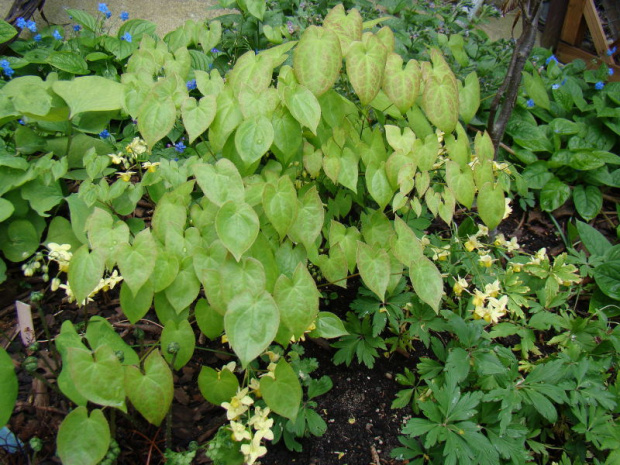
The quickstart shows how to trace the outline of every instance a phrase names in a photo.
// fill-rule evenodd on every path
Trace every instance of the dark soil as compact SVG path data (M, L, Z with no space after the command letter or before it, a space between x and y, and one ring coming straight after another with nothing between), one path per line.
M320 438L312 437L300 439L303 449L301 453L289 452L282 443L269 446L269 453L259 462L265 465L388 465L397 462L390 458L390 451L399 445L398 436L410 409L391 410L390 406L400 388L394 378L406 368L413 369L420 357L427 354L423 346L408 356L398 354L377 360L374 369L370 370L354 362L351 367L333 365L331 361L334 350L324 341L305 341L305 357L315 357L320 364L312 377L331 376L333 389L317 399L317 411L328 424L327 432ZM73 406L66 399L19 367L26 356L30 355L21 343L16 328L14 301L18 299L28 302L30 292L41 286L40 280L24 280L17 266L9 271L10 280L0 285L0 344L7 349L15 361L20 385L17 405L8 426L26 445L32 437L42 438L44 445L35 462L29 462L33 452L26 446L25 452L9 455L0 447L0 464L60 463L55 454L55 438L59 424ZM199 340L193 359L175 377L171 450L185 450L191 440L204 445L226 421L224 410L205 401L198 389L196 381L202 365L221 366L228 361L227 357L213 351L230 351L227 347L203 339ZM516 210L498 229L507 237L516 236L526 251L533 253L544 246L551 256L565 251L565 245L557 227L566 232L566 223L571 216L571 210L555 212L555 223L548 214L535 210L523 212ZM117 463L126 464L159 464L164 462L165 426L158 428L148 424L130 409L131 421L120 414L116 414L114 435L122 451ZM137 344L131 326L124 320L117 297L112 290L87 308L89 313L105 316L130 344ZM84 312L64 302L59 293L43 303L45 317L52 334L57 334L62 322L67 319L75 322L84 321ZM48 353L49 346L43 341L38 353L40 374L55 385L54 357ZM355 292L353 284L350 290L339 294L339 299L325 309L344 315ZM611 238L615 235L615 224L604 218L594 226ZM142 324L147 340L159 340L160 329L157 325ZM47 340L37 314L34 323L39 341ZM202 451L193 463L211 463ZM106 411L108 418L112 418L112 411ZM50 367L42 360L47 358Z

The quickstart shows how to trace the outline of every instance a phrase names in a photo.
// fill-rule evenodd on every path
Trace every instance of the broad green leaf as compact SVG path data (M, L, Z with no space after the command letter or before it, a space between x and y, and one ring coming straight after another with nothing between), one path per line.
M181 264L180 269L174 280L164 291L167 299L178 315L189 306L197 298L200 291L200 283L194 270L192 257L187 257Z
M209 141L214 152L221 152L230 135L243 120L243 116L238 103L230 88L226 87L217 93L217 112L214 120L210 126L209 131Z
M311 246L319 235L323 226L325 213L324 212L323 203L318 193L316 186L307 191L301 199L298 205L298 210L297 217L288 232L289 237L295 242L304 244L308 248Z
M360 274L365 285L378 296L382 303L385 299L385 294L390 278L390 258L388 254L385 250L370 246L362 242L358 242L357 247L357 263Z
M5 349L0 347L0 425L6 425L13 411L17 397L18 391L18 382L12 359L8 354Z
M259 233L259 219L253 208L246 203L229 200L221 206L216 216L215 223L218 236L222 243L233 255L238 262L244 253L251 247Z
M246 166L250 166L264 155L272 144L274 139L274 130L270 120L264 116L259 116L243 121L238 127L235 134L235 148Z
M172 404L174 391L173 376L170 368L158 350L153 350L144 361L144 375L136 366L128 366L125 371L125 389L130 401L139 412L152 424L159 426L165 417Z
M330 247L329 251L329 255L319 255L315 263L319 266L321 272L326 280L330 283L345 288L347 284L348 268L348 261L342 244L337 244Z
M201 332L211 340L214 340L220 337L224 330L224 323L223 316L209 305L205 299L199 299L196 304L194 310L197 324Z
M616 300L620 300L620 260L612 260L596 267L594 271L594 277L598 286L604 294Z
M267 405L272 411L293 421L296 419L300 404L302 400L302 388L295 372L291 366L281 357L274 371L274 377L267 376L263 376L260 381L260 390Z
M342 321L338 316L330 312L319 312L315 324L316 328L309 333L311 337L334 338L350 334L346 330Z
M198 163L191 166L200 187L210 201L219 206L221 206L228 201L240 202L244 200L245 194L242 178L233 162L227 159L221 159L215 165Z
M159 292L165 289L174 282L179 271L180 265L179 260L176 255L168 251L162 247L159 247L153 271L151 274L152 290L155 292Z
M274 113L280 102L278 92L275 88L271 87L259 93L255 92L248 87L244 87L240 91L237 97L241 111L245 120L260 116L265 116L269 118Z
M589 253L593 256L602 257L612 248L612 244L608 240L600 231L586 223L576 220L575 224L583 245L584 245Z
M241 292L250 288L253 292L261 292L266 289L266 277L264 268L261 262L251 257L244 257L238 262L228 255L225 260L219 264L220 284L220 293L224 302L228 302Z
M68 283L74 297L79 305L83 305L88 297L96 288L103 276L105 267L105 263L100 253L94 251L90 254L88 246L84 245L74 253L69 264L68 277Z
M413 106L420 92L421 74L419 65L416 60L409 60L403 70L403 60L401 56L395 53L390 53L387 58L382 85L383 90L393 104L404 114Z
M534 101L536 105L544 109L549 110L550 108L550 103L549 98L545 84L537 70L535 68L532 75L524 71L522 73L524 87L529 97Z
M457 201L468 208L472 207L475 195L475 185L472 170L467 166L461 169L458 163L448 160L446 163L446 183L453 193Z
M110 323L104 318L100 316L94 316L89 320L86 335L90 348L95 350L104 345L112 348L118 357L121 352L123 359L121 363L125 365L139 364L139 358L137 354L116 332Z
M391 200L393 195L393 191L388 179L385 167L385 162L371 162L367 167L365 176L367 188L373 200L375 200L380 207L381 210L384 210Z
M264 291L255 294L250 290L245 290L230 301L224 319L225 331L231 345L244 367L257 357L269 346L276 336L280 321L279 310L273 298L268 292Z
M193 96L185 100L182 106L181 113L184 126L188 134L190 144L206 131L213 121L217 111L216 97L213 95L208 95L201 98L197 103Z
M311 91L305 87L300 85L293 89L289 87L284 90L284 101L291 114L301 125L309 128L312 132L316 134L317 129L321 116L321 108L317 99Z
M91 412L90 417L86 407L82 406L75 409L64 418L59 428L56 442L58 455L64 465L97 465L105 456L109 448L111 437L109 426L107 421L101 410L96 409Z
M120 304L124 314L130 322L130 323L135 324L146 315L152 305L154 293L153 284L149 282L147 282L134 294L125 281L121 284L120 300Z
M474 118L480 105L480 83L475 71L466 76L464 86L459 88L459 114L463 121L467 124Z
M478 211L481 219L489 229L493 229L497 227L502 220L505 212L505 202L504 193L501 187L490 182L488 182L480 188L477 198Z
M450 351L446 360L444 371L450 373L452 378L458 383L463 382L468 376L470 368L470 358L468 352L462 348L458 347L450 350Z
M314 280L303 263L299 263L291 279L284 275L280 275L275 285L273 297L280 311L281 322L289 329L295 339L299 339L315 320L319 307L319 293Z
M572 192L573 200L577 211L587 222L592 220L600 213L603 203L603 197L600 188L596 186L578 184L580 185L575 186Z
M106 111L120 110L123 106L124 92L123 85L115 81L98 76L83 76L70 81L57 81L53 83L52 89L66 101L71 111L71 117L83 112Z
M558 178L555 176L549 180L542 189L540 195L540 205L543 211L553 211L561 207L569 198L571 194L570 187L564 183Z
M343 4L339 4L330 10L323 21L323 27L333 31L337 34L340 41L341 48L343 55L346 55L352 42L362 40L363 20L359 12L356 8L351 9L346 15Z
M3 20L0 20L0 43L4 43L7 42L19 33L11 24Z
M125 392L123 380L124 374L124 369L113 348L103 344L93 352L75 347L67 347L67 359L71 379L80 394L93 403L105 406L111 406L126 411L125 400Z
M60 70L73 74L80 75L89 74L90 72L87 62L78 54L71 51L56 51L49 54L47 60L48 64ZM91 110L95 112L100 110ZM77 112L73 112L74 116ZM91 111L90 109L85 111Z
M279 234L281 240L283 240L296 218L298 209L297 192L289 176L283 176L278 180L277 184L268 183L265 187L263 193L263 207L268 219Z
M171 230L181 234L183 233L187 219L187 208L180 200L171 196L165 196L160 199L153 214L152 223L153 235L162 242L165 242L166 236Z
M352 42L346 55L346 67L347 75L362 105L370 103L377 95L383 82L384 69L385 69L388 51L377 37L370 33L365 33L360 41Z
M177 323L171 320L167 321L162 332L160 342L162 352L165 359L170 365L174 359L173 368L178 371L187 364L193 355L195 347L195 336L192 327L187 319L183 319ZM176 344L178 344L178 352L175 354L170 353L169 349Z
M357 194L357 189L359 170L359 162L358 157L349 147L345 147L340 158L340 170L338 176L338 183L348 188Z
M151 92L141 107L138 114L138 129L150 148L154 146L156 142L164 138L173 128L176 121L176 108L172 98L159 96L155 92Z
M90 14L78 9L67 9L66 12L72 19L76 23L80 25L87 30L93 32L97 31L97 20Z
M32 222L26 219L13 219L10 223L6 231L5 240L0 244L0 248L7 259L13 262L20 262L25 260L29 257L36 251L40 244L40 235Z
M239 382L236 376L229 369L225 368L219 371L207 366L203 366L198 378L198 386L204 398L211 403L215 405L220 405L224 402L229 402L235 395L239 388Z
M391 250L393 255L404 265L408 267L410 266L423 256L423 247L420 241L411 228L399 217L395 215L394 222L394 226L396 234L392 239Z
M296 46L293 57L293 68L298 81L312 92L317 98L332 88L339 76L342 65L342 55L338 35L329 29L311 25L303 33L300 40Z
M144 229L135 238L132 245L124 244L119 247L117 261L121 274L135 296L149 279L155 267L157 256L157 248L156 243L151 234L150 229Z
M439 305L441 301L443 293L443 280L439 271L433 262L423 256L410 265L409 271L411 280L414 290L420 299L428 304L438 313L439 311Z
M116 222L113 216L105 210L96 207L86 222L85 228L87 232L90 245L93 250L101 253L104 258L110 257L115 258L117 248L123 244L129 243L129 229L125 222Z
M286 108L282 106L272 116L272 123L274 131L274 141L272 149L278 161L284 165L287 166L291 161L299 152L302 146L302 129L299 123L290 113Z
M424 90L422 96L422 106L427 117L434 125L447 134L451 133L455 128L457 124L459 115L459 104L458 87L454 76L442 57L439 52L433 49L433 68L429 71L424 84Z
M227 83L232 88L235 95L238 95L242 88L247 86L256 93L260 93L268 89L271 83L273 68L273 61L269 56L262 54L256 55L254 51L250 50L237 59L234 67L227 76Z

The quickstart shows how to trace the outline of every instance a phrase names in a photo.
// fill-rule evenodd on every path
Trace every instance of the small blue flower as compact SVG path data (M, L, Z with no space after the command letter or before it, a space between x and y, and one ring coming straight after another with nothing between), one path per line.
M24 125L26 124L24 120L23 119L19 119L18 122L20 125Z
M110 11L106 3L99 3L98 6L98 11L102 13L106 14Z
M28 28L32 33L36 33L37 31L36 21L30 20L26 23L27 30Z
M36 42L40 42L42 40L42 36L39 34L38 34L34 36L33 39Z
M123 21L127 21L129 18L129 13L126 11L122 11L119 16L119 18Z
M614 74L614 69L612 68L608 68L608 72L609 76L613 76Z
M73 26L73 30L77 32L78 32L82 29L81 25L77 24Z
M558 61L556 57L552 54L551 56L546 59L545 64L547 65L551 62L553 61L557 63L558 63Z
M54 39L58 40L62 40L63 38L61 34L58 30L54 30L53 35Z
M561 85L557 83L552 85L552 89L555 90L559 89Z
M4 59L0 60L0 67L5 68L10 67L10 62L8 60Z
M196 79L192 79L186 83L187 90L189 91L193 90L197 88L197 84Z
M527 107L530 108L534 107L535 105L535 103L533 99L528 99L526 103Z
M603 81L598 81L595 85L595 89L597 90L601 90L605 87L605 83L601 82Z
M0 61L0 66L5 76L10 77L14 74L14 70L12 69L9 61L5 59L1 60Z
M608 56L611 56L615 54L617 50L617 48L615 45L612 49L608 49L606 53L607 53Z
M23 29L27 27L27 23L25 19L23 17L19 17L16 21L16 26L20 28L21 29Z
M123 40L129 43L133 42L132 41L132 37L130 33L129 32L125 32L123 36L122 35L121 40Z
M221 53L219 52L221 51L216 48L212 48L211 51L211 53L218 54L216 53Z
M186 147L183 142L179 142L174 145L175 151L179 153L183 153L186 148Z
M105 129L99 133L99 137L103 139L106 139L111 136L110 135L109 131L106 129Z

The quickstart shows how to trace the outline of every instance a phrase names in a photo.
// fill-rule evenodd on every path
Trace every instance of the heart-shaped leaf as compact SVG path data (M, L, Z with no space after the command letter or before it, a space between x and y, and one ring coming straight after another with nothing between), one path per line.
M213 121L217 111L216 95L206 95L197 102L194 98L190 97L183 102L181 114L184 126L188 134L190 144L199 136L206 131Z
M390 258L388 254L385 250L370 246L362 242L358 242L357 255L357 263L360 274L365 285L378 296L382 303L385 299L385 294L390 278Z
M371 102L377 95L381 87L387 58L387 50L376 36L370 33L365 33L361 41L357 41L352 43L346 56L346 66L347 74L352 85L362 104L365 105Z
M260 381L260 389L264 399L270 409L280 415L295 422L302 398L302 389L299 380L292 367L282 358L277 364L274 373L274 377L267 376L263 376Z
M339 76L342 65L342 54L338 35L332 30L315 26L309 26L302 35L300 40L296 46L293 57L293 68L298 81L307 88L317 97L331 89Z
M96 465L104 458L110 445L111 436L108 423L100 409L93 410L89 416L87 408L83 406L75 409L65 417L59 428L57 438L57 452L64 465Z
M166 321L160 340L161 349L165 359L170 364L174 358L173 369L179 370L188 363L194 353L195 345L195 336L191 326L188 320L182 319L177 323L171 320ZM178 344L178 351L176 355L169 351L173 343Z
M218 236L222 243L233 255L238 262L241 257L252 245L258 235L260 222L258 216L252 207L243 202L226 201L220 208L216 216L215 223Z
M319 308L319 293L314 280L304 264L300 263L295 270L292 280L282 274L277 280L274 291L274 298L280 310L281 319L285 326L293 333L293 337L297 339L305 332L315 319Z
M214 369L207 366L203 366L198 378L198 385L201 392L205 399L215 405L221 405L221 403L230 401L237 392L239 388L239 383L237 377L229 369L225 368L218 372Z

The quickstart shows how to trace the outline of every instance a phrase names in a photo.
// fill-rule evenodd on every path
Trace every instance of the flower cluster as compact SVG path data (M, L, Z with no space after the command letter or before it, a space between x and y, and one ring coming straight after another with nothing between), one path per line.
M110 276L102 278L96 287L88 296L85 300L79 303L79 305L84 305L87 303L92 301L94 296L101 291L106 292L112 289L123 280L123 276L119 275L118 270L113 270ZM53 291L59 288L63 289L65 291L69 303L73 302L76 300L73 292L68 283L61 284L59 279L56 286L54 281L52 284L52 289Z
M119 171L117 174L119 178L126 182L130 181L132 176L138 173L129 168L136 166L137 163L144 159L144 155L148 153L148 147L145 141L137 137L123 149L125 150L114 153L108 154L113 164L122 166L125 171ZM142 161L141 165L143 169L149 172L155 172L160 163L156 162ZM100 133L100 137L107 138L111 135L106 129Z
M34 20L30 20L26 21L23 17L19 17L16 21L15 25L21 29L21 30L26 29L30 30L33 34L37 32L37 26L35 21Z
M14 71L11 66L9 61L5 59L1 59L3 60L0 60L0 66L2 69L3 74L9 78L13 76L14 72Z
M99 3L98 6L98 11L104 14L106 19L110 18L112 13L111 12L108 7L106 3Z

